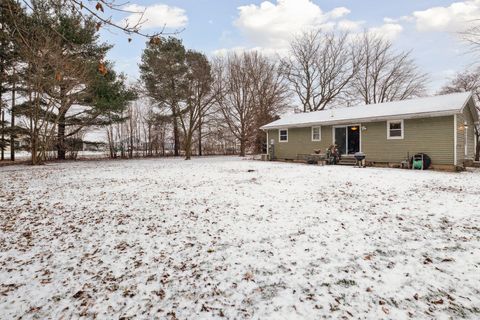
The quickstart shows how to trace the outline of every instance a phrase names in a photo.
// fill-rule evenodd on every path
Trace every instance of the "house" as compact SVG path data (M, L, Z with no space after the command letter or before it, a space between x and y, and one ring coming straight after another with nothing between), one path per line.
M432 159L432 167L438 169L456 169L464 166L465 162L473 159L476 147L475 130L474 126L478 125L479 119L471 93L457 93L445 95L360 106L331 109L307 113L294 113L261 127L267 134L267 146L271 159L297 160L301 155L310 154L319 149L323 154L330 145L336 144L342 155L348 156L360 151L366 154L367 163L374 165L396 166L418 152L426 154Z

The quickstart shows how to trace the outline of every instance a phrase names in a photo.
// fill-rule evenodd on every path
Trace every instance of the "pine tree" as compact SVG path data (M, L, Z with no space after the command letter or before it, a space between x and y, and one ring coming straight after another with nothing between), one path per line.
M179 156L180 141L179 122L181 100L185 100L186 91L185 84L185 77L187 72L186 57L186 51L181 41L176 38L170 37L168 38L157 38L157 41L149 41L142 55L142 61L140 68L141 78L149 96L161 107L169 110L173 125L174 147L174 155Z
M14 0L5 0L0 3L0 12L3 12L0 16L0 146L1 160L4 160L4 151L6 147L10 145L11 151L11 159L14 160L14 145L15 131L13 107L15 103L15 66L18 62L19 58L18 53L18 46L14 39L16 31L15 25L24 13L22 8ZM5 117L9 105L11 105L11 127L7 127L8 123ZM10 98L13 103L8 103ZM9 135L10 139L5 138Z
M86 127L106 124L119 118L129 101L134 98L132 91L126 88L125 79L114 72L111 64L103 61L106 53L111 46L98 42L98 31L94 20L79 16L62 8L60 0L57 6L51 6L52 2L42 1L34 1L29 12L25 16L21 24L16 26L18 35L14 38L18 43L23 69L19 75L23 88L24 101L15 110L18 116L27 118L25 130L28 133L33 164L37 164L45 158L48 151L57 150L59 159L64 159L67 151L72 143L76 143L74 136Z

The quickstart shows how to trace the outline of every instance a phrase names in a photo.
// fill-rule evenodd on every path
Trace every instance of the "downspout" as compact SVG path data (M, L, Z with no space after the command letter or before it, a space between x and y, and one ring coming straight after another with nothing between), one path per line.
M454 166L457 166L457 114L454 114Z

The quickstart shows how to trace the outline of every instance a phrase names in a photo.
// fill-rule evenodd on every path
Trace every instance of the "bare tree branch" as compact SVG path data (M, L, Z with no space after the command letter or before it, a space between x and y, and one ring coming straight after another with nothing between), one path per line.
M215 87L218 97L217 102L219 109L223 116L224 121L232 133L240 142L240 155L244 156L248 147L254 145L257 152L260 151L259 143L263 142L263 134L258 133L260 126L273 120L286 106L288 95L287 88L279 71L277 65L267 59L256 52L245 52L241 54L231 54L225 58L215 60L215 74L216 78Z
M347 85L358 72L362 63L361 56L354 50L356 49L350 41L348 33L324 33L320 30L316 30L303 33L292 41L290 47L290 57L282 60L282 67L283 73L290 84L292 89L302 104L304 112L322 110L339 102Z
M356 55L361 56L361 61L360 68L353 78L349 87L350 99L354 101L359 100L365 104L380 103L390 101L407 99L413 97L424 95L427 81L427 74L421 73L410 56L410 52L395 53L392 43L378 36L365 32L356 42L357 49Z

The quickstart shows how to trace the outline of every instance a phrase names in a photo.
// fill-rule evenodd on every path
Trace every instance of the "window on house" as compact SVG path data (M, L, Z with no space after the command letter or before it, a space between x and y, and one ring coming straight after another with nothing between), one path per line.
M283 129L279 130L279 141L282 142L288 142L288 129Z
M403 120L397 120L395 121L387 121L387 139L403 139L404 137L404 124Z
M321 127L312 127L312 141L321 141Z

